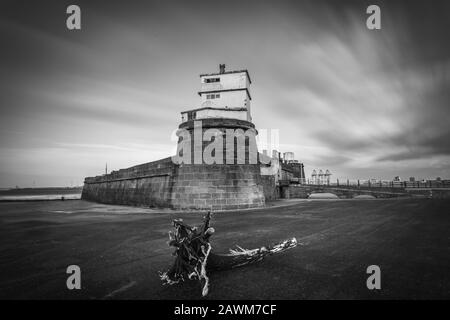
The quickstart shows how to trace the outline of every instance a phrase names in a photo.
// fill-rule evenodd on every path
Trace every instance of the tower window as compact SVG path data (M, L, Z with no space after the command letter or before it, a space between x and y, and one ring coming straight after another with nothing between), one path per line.
M205 83L209 83L220 82L220 78L206 78L205 81Z
M220 98L220 94L207 94L206 97L206 99L216 99Z

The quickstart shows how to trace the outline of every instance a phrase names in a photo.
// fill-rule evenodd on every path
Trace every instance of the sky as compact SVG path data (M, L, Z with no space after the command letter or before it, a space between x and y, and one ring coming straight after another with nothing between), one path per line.
M314 169L330 169L333 179L391 179L395 176L423 178L450 178L450 45L448 38L450 27L450 1L243 1L169 1L3 1L0 6L0 187L61 186L82 185L84 177L103 174L107 162L109 172L174 155L176 146L175 132L181 120L180 111L199 107L199 74L217 72L219 63L225 63L228 70L248 69L251 77L252 119L258 129L279 130L280 152L293 151L297 159L304 163L307 176ZM381 8L381 30L368 30L366 7L375 3ZM68 30L66 9L72 3L81 7L81 30Z

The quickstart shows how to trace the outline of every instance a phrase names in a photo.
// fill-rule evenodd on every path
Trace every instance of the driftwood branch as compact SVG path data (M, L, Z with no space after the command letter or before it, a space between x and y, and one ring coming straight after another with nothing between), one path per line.
M209 211L204 217L203 225L196 227L192 227L186 224L180 219L173 220L173 225L175 229L175 233L169 232L169 245L174 247L175 262L169 270L160 274L161 279L167 284L174 284L187 279L196 279L200 281L202 285L202 295L207 296L209 289L209 279L207 272L218 270L225 270L247 265L254 262L260 261L269 255L282 252L296 246L297 242L295 238L289 239L274 245L250 250L239 247L230 250L229 254L216 254L211 252L212 248L209 239L215 231L210 225L211 214Z

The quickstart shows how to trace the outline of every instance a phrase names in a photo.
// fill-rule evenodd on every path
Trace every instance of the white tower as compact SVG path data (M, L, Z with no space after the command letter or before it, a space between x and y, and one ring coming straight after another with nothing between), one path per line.
M195 109L182 112L182 122L193 120L209 118L225 118L243 120L251 122L250 102L251 98L249 89L251 82L249 74L247 70L225 71L225 65L221 63L219 73L201 74L200 77L201 82L199 94L200 98L200 107Z

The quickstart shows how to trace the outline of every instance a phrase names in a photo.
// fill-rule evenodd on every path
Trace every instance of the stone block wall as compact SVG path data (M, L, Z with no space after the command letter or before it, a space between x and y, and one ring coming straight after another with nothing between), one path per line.
M261 181L259 165L175 165L170 158L161 160L113 172L107 175L86 178L82 193L82 199L101 203L156 207L166 207L178 209L196 209L227 210L260 207L265 204L264 187Z
M173 181L171 201L172 207L177 208L224 210L239 209L264 206L265 202L263 187L260 182L259 165L179 165L176 177Z
M301 185L293 185L289 186L289 197L292 198L307 198L309 193L312 192L307 188L306 188Z
M279 192L280 192L279 187L276 186L276 177L273 175L261 175L261 183L263 187L264 196L266 201L278 199L280 197Z
M181 150L183 160L177 168L176 176L173 180L171 204L174 208L225 210L262 207L265 203L264 191L261 182L260 164L257 164L258 158L256 139L257 132L251 122L236 119L216 118L211 118L198 121L188 121L180 124L179 129L184 132L180 138L178 147L187 145L187 151L183 148L177 151L178 156ZM195 156L209 154L206 150L214 139L221 139L217 147L212 155L218 163L211 164L203 158L204 164L195 164ZM202 139L207 131L214 128L215 136L210 138Z
M170 158L166 158L161 160L140 165L118 171L114 171L107 175L86 178L84 184L82 195L82 199L109 204L166 207L170 207L171 191L172 182L175 170L175 166Z

